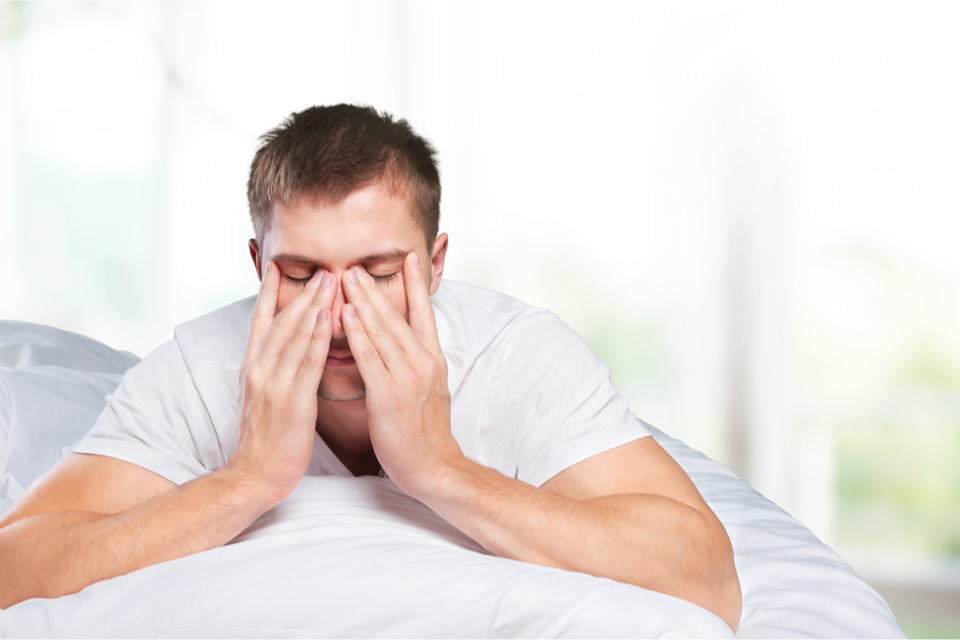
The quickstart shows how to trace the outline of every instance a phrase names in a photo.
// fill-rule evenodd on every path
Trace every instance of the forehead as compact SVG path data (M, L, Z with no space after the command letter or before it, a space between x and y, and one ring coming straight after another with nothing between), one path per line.
M404 192L397 192L380 184L373 184L353 192L340 201L335 203L304 196L291 204L275 203L271 210L271 223L263 238L263 250L267 258L279 255L300 256L327 268L348 266L367 256L420 250L425 244L421 228L415 217L412 199Z

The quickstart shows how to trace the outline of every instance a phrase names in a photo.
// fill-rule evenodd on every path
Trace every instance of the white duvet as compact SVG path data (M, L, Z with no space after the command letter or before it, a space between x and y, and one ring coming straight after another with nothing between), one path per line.
M713 614L678 599L609 580L494 557L384 478L306 477L294 493L227 546L155 566L91 586L77 594L53 600L33 599L0 612L1 637L465 637L732 637L729 628ZM683 466L726 527L732 541L743 593L743 615L736 637L905 637L885 602L812 533L732 474L727 468L652 428L653 435ZM71 401L90 403L78 386L98 375L109 381L128 361L108 348L81 336L21 323L0 323L3 349L0 424L3 439L3 498L9 500L48 466L48 457L36 461L37 440L67 450L78 438ZM92 355L77 358L78 344ZM66 349L58 365L55 350Z

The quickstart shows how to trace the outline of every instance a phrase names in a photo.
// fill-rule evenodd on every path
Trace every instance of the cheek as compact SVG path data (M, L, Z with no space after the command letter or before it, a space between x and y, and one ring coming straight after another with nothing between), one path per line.
M396 287L396 291L385 292L389 301L396 310L401 314L405 321L409 322L409 314L407 306L407 302L405 292L402 286Z
M276 313L278 313L288 306L299 293L300 289L281 284L278 294Z

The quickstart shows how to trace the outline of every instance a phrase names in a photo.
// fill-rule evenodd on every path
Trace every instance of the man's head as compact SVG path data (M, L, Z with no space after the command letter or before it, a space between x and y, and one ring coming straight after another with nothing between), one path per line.
M402 268L404 256L415 251L420 257L425 286L431 295L437 291L442 275L448 236L437 233L440 191L439 178L430 144L414 133L405 121L393 122L391 117L368 108L340 105L332 107L315 107L291 116L279 127L266 134L252 164L248 193L257 238L249 241L250 254L261 278L268 260L275 261L280 273L277 312L283 309L302 291L304 284L318 268L330 272L337 280L338 291L332 307L333 329L327 362L318 392L322 399L332 401L363 400L364 386L344 333L341 313L346 300L340 280L351 267L361 267L373 277L383 295L405 319L409 317Z
M413 213L423 231L427 246L431 247L438 233L441 187L432 144L414 132L405 120L394 121L392 116L369 107L342 104L333 106L313 107L291 115L279 126L265 134L252 163L248 186L248 202L257 240L261 242L272 221L273 204L291 205L303 197L334 205L353 192L375 183L381 183L397 196L406 195L413 205Z

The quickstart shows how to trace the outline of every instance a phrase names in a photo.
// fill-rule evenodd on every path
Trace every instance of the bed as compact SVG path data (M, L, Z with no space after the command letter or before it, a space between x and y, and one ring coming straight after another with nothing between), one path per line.
M32 599L0 612L0 637L734 637L718 617L683 600L605 579L494 557L384 478L307 477L287 500L265 514L230 544L89 586L77 594L55 599ZM743 592L743 615L735 637L906 637L886 603L838 556L799 523L720 464L648 425L654 436L687 472L728 530ZM77 334L29 323L0 322L0 433L3 510L80 440L136 357Z

